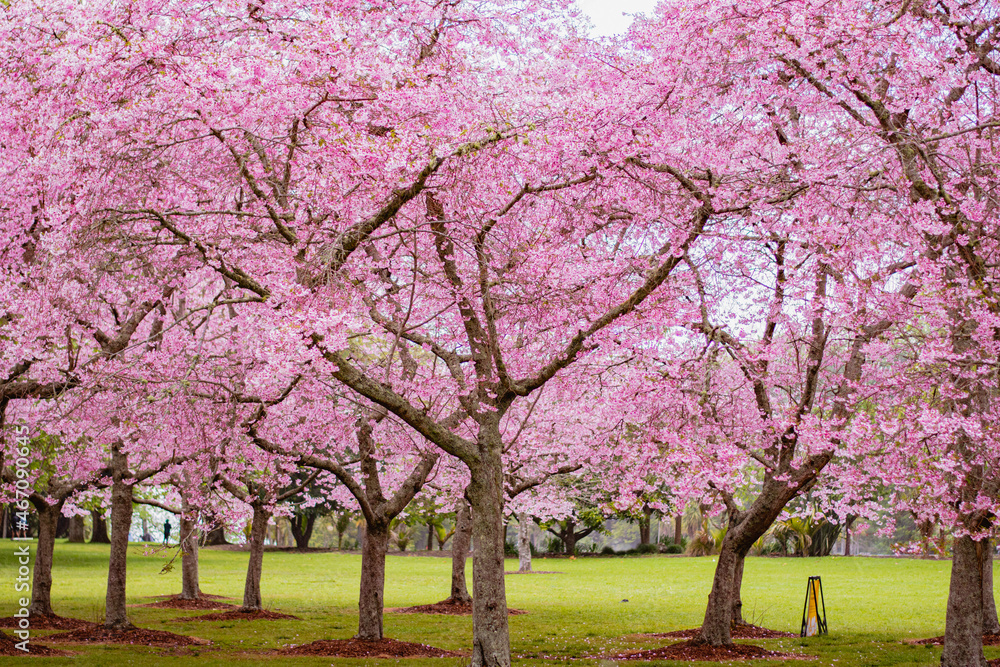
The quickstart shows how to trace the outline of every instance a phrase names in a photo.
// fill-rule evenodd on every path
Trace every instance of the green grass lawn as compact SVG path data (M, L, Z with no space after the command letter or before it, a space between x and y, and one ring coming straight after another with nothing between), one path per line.
M510 618L512 649L520 665L576 664L609 667L617 663L599 656L665 645L663 641L633 635L694 627L700 623L711 582L715 559L652 556L608 559L535 559L535 569L558 571L557 575L507 576L508 604L530 613ZM827 637L756 642L769 648L813 654L820 659L806 664L839 667L932 665L938 662L941 649L903 644L898 640L942 635L950 564L945 561L827 557L822 559L751 558L747 561L743 592L745 615L752 622L775 629L798 632L808 575L822 575L830 633ZM349 638L355 631L360 556L350 554L267 552L262 585L266 607L302 617L302 621L256 622L171 622L198 613L137 607L131 611L134 624L209 639L213 645L191 649L154 649L113 646L69 647L78 654L72 658L33 659L44 664L108 665L193 663L207 665L239 664L350 665L462 665L463 660L339 660L266 656L254 652L321 639ZM98 621L102 619L108 548L100 545L72 545L59 541L55 555L53 604L58 614ZM385 606L396 607L435 602L447 596L450 576L449 559L388 556ZM386 613L386 636L464 652L470 648L472 628L470 618ZM145 603L143 597L180 592L180 567L161 575L167 553L144 555L143 546L130 547L128 602ZM247 553L202 549L200 572L204 592L241 598ZM0 585L5 589L0 612L7 616L14 611L14 557L0 557ZM1000 649L987 649L987 658L1000 657ZM692 665L665 662L624 664ZM508 561L507 569L516 569L516 561ZM802 663L758 662L769 665Z

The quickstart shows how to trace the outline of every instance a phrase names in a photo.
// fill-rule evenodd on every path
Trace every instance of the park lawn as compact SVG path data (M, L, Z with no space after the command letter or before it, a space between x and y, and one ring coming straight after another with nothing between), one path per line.
M601 659L622 651L655 648L669 642L635 635L694 627L700 623L711 581L715 558L650 556L625 558L535 559L534 568L559 573L507 576L508 602L513 607L529 611L527 615L511 617L511 639L517 665L538 665L680 665L711 664L670 662L632 663ZM761 665L802 664L843 667L933 665L939 661L940 648L903 644L898 640L943 634L949 567L948 561L830 557L821 559L749 558L744 579L744 607L747 620L774 629L798 632L808 575L822 575L830 636L818 638L756 641L767 648L817 655L819 659L808 663L754 662ZM460 659L359 660L267 656L259 652L320 639L349 638L355 631L360 555L338 553L267 552L262 587L266 607L301 617L301 621L241 622L172 622L198 613L136 607L131 612L133 622L144 628L165 630L212 640L212 646L177 649L61 645L77 653L73 658L33 658L40 664L109 665L197 664L202 665L373 665L446 666L466 664ZM102 618L108 546L58 542L55 553L53 607L61 615L97 621ZM387 560L386 607L398 607L435 602L447 597L450 574L449 559L390 555ZM386 636L466 652L471 644L471 618L386 613ZM155 551L136 544L129 549L129 603L147 602L145 596L176 593L180 590L179 561L171 572L160 573L172 552ZM241 598L247 557L246 552L202 549L200 571L203 592ZM8 615L14 611L14 543L8 542L9 555L0 559L1 613ZM988 658L1000 657L1000 649L986 648ZM508 569L516 569L516 561L507 561ZM34 640L51 633L38 631Z

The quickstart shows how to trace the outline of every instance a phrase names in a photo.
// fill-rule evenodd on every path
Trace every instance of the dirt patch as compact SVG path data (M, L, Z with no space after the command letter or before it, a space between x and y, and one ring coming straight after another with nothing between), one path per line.
M525 572L519 571L505 571L504 575L528 575L537 574L541 575L550 574L563 574L563 572L553 571L539 571L533 570Z
M732 639L764 639L795 638L800 636L795 633L773 630L750 624L745 624L731 628L731 635ZM698 636L701 628L695 628L663 633L645 633L639 636L646 637L684 639L692 639Z
M265 620L302 620L295 616L266 610L246 611L237 609L192 617L173 619L174 622L202 621L217 621L240 620L244 621Z
M156 608L164 608L186 610L223 610L235 608L232 604L220 602L216 599L211 599L201 598L193 600L187 600L175 597L171 597L161 601L137 605L129 605L133 607Z
M944 636L935 637L922 639L909 639L903 640L904 643L918 645L944 645ZM1000 635L984 634L983 637L983 646L1000 646Z
M236 598L211 594L207 594L199 591L199 599L216 600L239 600ZM168 599L181 600L181 594L169 594L167 595L146 596L146 599Z
M610 660L630 660L641 661L664 660L717 662L758 659L779 660L814 660L815 656L779 652L768 650L756 645L736 644L726 647L718 647L687 641L661 648L632 652L611 656Z
M4 633L0 633L0 656L17 656L22 657L27 654L16 647L17 640ZM27 645L28 650L27 655L44 656L68 656L72 654L68 652L55 649L30 641Z
M33 614L29 616L29 626L31 630L74 630L98 627L98 624L86 620L63 617L56 615L35 615ZM0 618L0 628L17 628L21 619L10 617Z
M312 656L362 658L395 658L418 657L442 658L447 657L465 657L464 654L415 643L405 642L384 638L380 640L349 639L345 640L321 640L279 651L278 655L295 656Z
M393 613L416 614L451 615L464 616L471 616L473 613L473 605L470 603L462 603L451 601L451 599L432 604L414 606L403 608L389 608L384 611ZM528 613L522 610L508 608L508 615L522 615Z
M134 627L127 630L119 630L107 629L100 625L95 628L88 628L57 634L44 638L49 642L120 644L163 647L172 647L198 645L206 645L210 643L206 640L172 633L164 631L143 629Z

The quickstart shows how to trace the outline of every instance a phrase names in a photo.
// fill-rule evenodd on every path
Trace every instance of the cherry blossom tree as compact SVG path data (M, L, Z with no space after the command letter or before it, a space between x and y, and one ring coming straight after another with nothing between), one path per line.
M992 361L996 354L996 301L991 295L995 279L985 258L991 254L993 242L980 224L967 226L968 240L957 239L927 271L927 288L915 298L919 325L901 334L890 359L899 374L869 410L863 427L880 447L864 454L854 474L889 484L891 496L900 508L909 509L921 524L940 525L953 533L951 586L949 594L943 664L982 664L982 636L1000 630L993 595L993 562L992 535L1000 480L995 473L998 460L995 408L997 377ZM987 202L995 196L984 189L980 196Z
M807 427L821 426L805 460L774 476L777 496L785 495L825 466L846 437L843 433L866 386L879 386L870 375L882 339L909 318L908 304L936 273L934 268L954 243L965 246L965 234L979 226L992 188L977 164L994 150L990 147L996 20L983 3L925 5L912 2L889 6L839 2L835 11L818 3L797 2L693 7L661 2L658 17L636 30L635 38L645 43L668 30L687 37L658 44L664 55L699 62L699 71L725 72L727 89L738 93L745 102L731 106L744 123L758 122L758 138L770 135L773 148L790 158L789 185L802 189L794 212L770 220L760 244L770 244L773 258L808 247L817 253L813 295L799 297L812 306L797 319L804 330L798 340L812 341L799 357L806 361L798 390L789 395L803 407L800 416L777 427L774 453L794 454ZM776 404L771 394L774 357L762 351L779 340L769 335L788 320L766 311L750 346L699 319L698 330L724 347L743 372L761 417L769 419ZM732 585L717 577L701 637L711 643L727 643ZM767 281L778 298L786 281L799 281L799 264L774 269ZM983 660L948 640L943 664L979 664ZM793 238L782 231L792 222L809 236L778 253L778 244ZM836 395L825 399L821 386L826 368L837 372ZM754 520L756 510L730 506L730 514L740 520ZM830 347L833 326L849 332L840 349ZM726 538L733 544L743 532L731 526ZM813 400L826 399L828 408L813 411ZM894 268L905 275L885 282ZM835 324L827 319L836 312L843 319ZM766 511L760 528L774 519ZM956 557L955 568L967 567Z
M256 474L249 472L237 482L224 478L221 483L224 489L251 508L251 519L248 532L249 556L241 612L249 613L262 611L261 579L263 570L264 543L268 524L274 514L275 506L300 492L316 478L315 472L302 482L285 489L279 488L281 478L288 478L294 466L283 457L257 457L249 459L258 465L264 464L262 468L257 468ZM283 461L287 468L278 473L273 467L281 467ZM277 459L264 462L262 458Z
M53 610L51 596L53 558L56 534L56 525L66 503L82 491L101 487L101 481L111 473L102 460L94 462L87 461L95 453L88 443L63 443L59 439L41 435L29 440L31 445L10 458L35 457L37 475L28 498L37 513L39 526L38 539L33 566L29 614L34 617L32 621L36 626L47 625L60 628L60 619ZM16 489L17 476L13 467L4 470L4 483ZM66 473L78 469L84 473L78 477Z
M441 453L432 447L414 447L406 431L401 433L399 425L394 426L385 409L359 408L352 430L357 444L344 442L344 429L328 423L305 422L306 432L291 441L303 441L303 447L284 447L269 439L271 433L286 436L296 430L266 422L263 400L257 410L245 422L252 442L265 451L288 458L303 466L328 473L344 485L358 503L365 523L359 601L359 626L356 638L370 640L383 639L385 559L392 522L405 510L432 473ZM286 410L286 418L302 423L312 404L324 395L316 388L300 382L298 375L272 404ZM305 392L309 398L299 395L299 400L288 399L293 390ZM329 443L316 442L318 433L326 433ZM336 398L324 397L328 403L336 402Z

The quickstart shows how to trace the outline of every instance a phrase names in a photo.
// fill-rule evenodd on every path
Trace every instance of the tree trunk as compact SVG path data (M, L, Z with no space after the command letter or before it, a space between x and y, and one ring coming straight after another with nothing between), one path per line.
M737 563L741 560L736 553L733 543L728 534L723 541L713 581L705 616L698 639L703 643L715 646L732 645L731 632L731 622L734 614L733 605Z
M982 561L982 583L983 615L983 634L1000 635L1000 623L995 602L993 582L993 550L994 542L990 538L982 541L983 556Z
M640 543L643 545L650 544L652 510L648 508L643 508L644 516L639 521Z
M471 480L468 490L472 515L472 534L475 544L473 560L473 649L470 663L472 667L510 667L511 663L507 607L504 576L504 554L503 513L504 501L502 451L498 417L480 426L479 441L480 459L474 467L470 466Z
M68 540L71 543L85 543L85 533L84 516L74 515L70 520Z
M566 525L565 530L562 535L562 539L564 543L564 550L567 555L574 555L576 551L576 541L575 520L569 517L566 521Z
M473 601L467 589L465 569L472 531L472 520L468 503L461 497L456 504L456 527L452 540L452 570L451 591L448 599L453 602L466 604Z
M734 567L733 586L732 597L733 599L731 624L735 626L747 624L742 615L742 607L741 590L745 561L745 554L741 555L737 552L737 561Z
M246 578L243 603L241 611L259 611L262 607L262 603L260 587L264 549L264 542L271 514L261 504L252 504L253 514L249 541L250 553Z
M732 646L731 627L736 611L735 607L738 603L740 618L742 614L739 588L742 583L742 571L744 559L755 541L765 533L790 500L798 494L802 486L790 486L783 481L777 481L773 479L766 479L760 493L746 511L731 510L728 514L728 527L723 539L702 628L696 641L714 646Z
M108 534L107 525L103 515L103 510L91 510L92 524L92 533L90 543L110 544L111 541Z
M682 515L677 515L674 519L674 544L680 544L682 540L682 535L683 519Z
M64 516L60 513L57 519L55 534L55 538L68 538L69 522L69 518Z
M851 540L850 523L845 525L844 534L844 556L851 556Z
M141 523L142 531L141 540L144 542L151 542L152 538L149 529L149 520L145 517L141 517Z
M523 512L518 514L518 542L519 572L531 572L531 560L530 537L531 526L529 518L526 513Z
M179 532L179 545L182 555L182 586L181 599L188 600L194 600L199 598L199 574L198 533L195 520L190 519L189 508L185 507L185 511L181 514Z
M230 544L226 539L224 526L219 524L210 529L206 534L203 544L206 546L213 546Z
M430 521L426 522L427 531L427 535L426 550L431 552L433 548L434 534L434 524Z
M126 598L126 575L128 540L133 510L133 486L125 482L129 475L126 453L120 451L120 443L112 444L112 461L113 481L111 493L112 504L111 513L112 532L108 574L104 624L106 628L124 630L132 627L127 615Z
M290 520L290 525L293 538L297 549L307 549L312 535L316 519L315 513L311 512L304 514L294 514Z
M33 616L54 615L51 602L52 568L56 528L63 504L61 501L53 505L47 505L41 508L35 507L38 511L39 532L34 564L29 614Z
M982 647L983 619L982 543L977 543L967 536L955 537L953 544L953 555L943 652L941 658L941 667L985 667L986 663Z
M385 578L385 559L389 538L389 523L374 523L367 526L366 537L362 554L362 564L359 601L359 626L356 639L383 639L384 584Z

